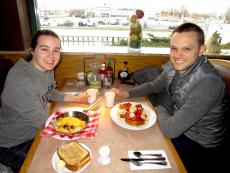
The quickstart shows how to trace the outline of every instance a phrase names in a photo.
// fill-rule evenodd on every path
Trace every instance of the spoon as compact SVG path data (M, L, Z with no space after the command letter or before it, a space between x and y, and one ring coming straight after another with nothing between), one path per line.
M132 153L137 157L146 156L154 156L161 157L163 155L161 154L144 154L140 152L136 151Z
M142 166L144 164L154 164L163 165L167 165L167 162L166 161L156 162L143 162L134 160L130 160L132 161L130 162L136 166Z

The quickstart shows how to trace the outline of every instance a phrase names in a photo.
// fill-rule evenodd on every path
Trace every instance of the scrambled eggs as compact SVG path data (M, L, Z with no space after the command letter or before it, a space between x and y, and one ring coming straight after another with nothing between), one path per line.
M54 124L55 127L58 132L70 134L71 133L75 133L79 131L85 127L85 122L77 118L73 117L62 117L64 118L59 118Z

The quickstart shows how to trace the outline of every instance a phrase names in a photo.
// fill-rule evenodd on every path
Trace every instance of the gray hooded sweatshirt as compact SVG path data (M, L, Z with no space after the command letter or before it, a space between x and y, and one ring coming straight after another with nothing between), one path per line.
M39 129L44 125L49 114L47 106L47 103L51 101L63 101L65 96L55 89L56 87L56 83L54 79L54 71L43 72L38 70L33 66L23 59L20 59L10 70L7 76L5 84L4 89L1 95L2 106L0 109L0 147L9 147L17 145L34 138L38 129Z

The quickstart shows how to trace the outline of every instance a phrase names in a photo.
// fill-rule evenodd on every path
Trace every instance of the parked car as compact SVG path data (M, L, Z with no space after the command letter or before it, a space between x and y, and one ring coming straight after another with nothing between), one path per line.
M81 19L78 23L78 26L81 27L87 26L87 21L85 19Z
M50 26L50 22L48 18L44 18L44 19L40 21L40 24L43 26Z
M57 26L59 26L72 27L74 24L75 23L69 20L66 20L62 23L58 23Z
M78 24L79 27L86 26L91 27L95 27L97 24L97 22L93 20L87 19L82 19L84 20L80 20Z
M167 28L169 29L175 29L177 27L172 25Z
M112 25L119 25L119 21L120 22L118 18L110 18L109 20L109 24Z
M63 26L70 27L72 27L74 24L75 23L69 20L66 20L63 24Z
M87 26L91 27L95 27L97 25L97 21L93 20L94 19L90 19L88 20L87 21Z

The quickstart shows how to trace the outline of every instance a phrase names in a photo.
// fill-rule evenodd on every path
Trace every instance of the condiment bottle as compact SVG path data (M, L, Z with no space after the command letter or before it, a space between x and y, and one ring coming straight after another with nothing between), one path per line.
M124 67L120 70L119 70L118 74L118 78L123 81L126 81L130 79L131 78L131 74L130 74L127 66L128 62L126 61L124 61L123 66Z
M106 70L106 75L108 80L109 79L110 82L111 80L113 84L113 70L112 66L111 61L112 60L108 59Z
M100 77L103 82L105 77L105 76L107 72L106 71L106 66L103 62L103 64L101 64L99 74L100 72Z

